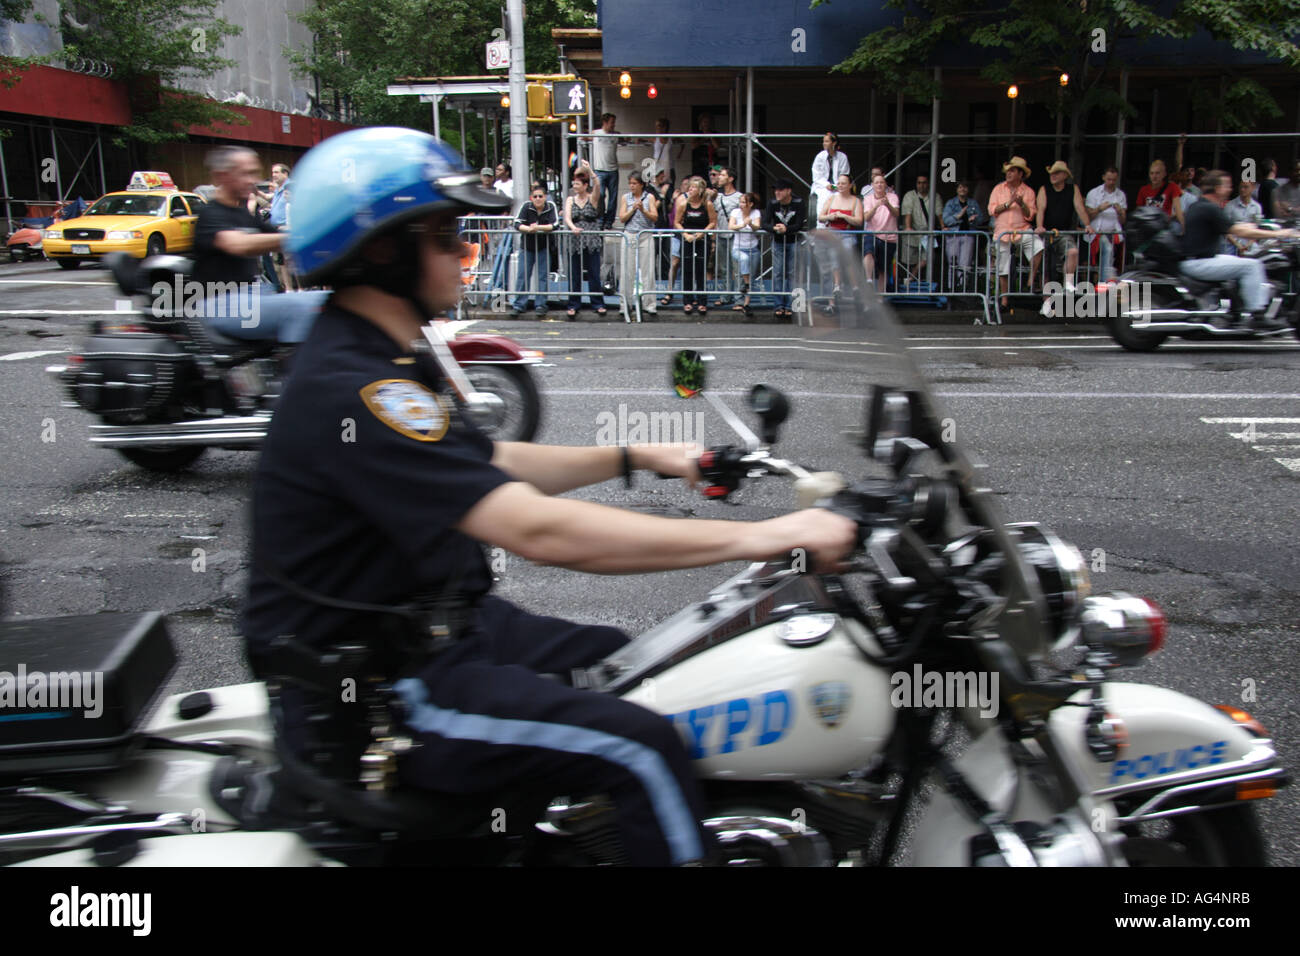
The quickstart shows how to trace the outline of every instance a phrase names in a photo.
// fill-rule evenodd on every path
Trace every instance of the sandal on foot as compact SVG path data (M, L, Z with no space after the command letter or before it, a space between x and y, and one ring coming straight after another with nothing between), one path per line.
M693 304L686 304L683 310L684 314L693 314L695 308Z

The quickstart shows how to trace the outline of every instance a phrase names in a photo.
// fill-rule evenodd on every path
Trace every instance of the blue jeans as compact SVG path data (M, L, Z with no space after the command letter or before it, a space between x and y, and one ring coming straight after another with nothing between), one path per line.
M604 204L604 212L602 220L602 228L607 230L611 228L618 203L617 191L619 176L619 170L596 170L601 193L601 200Z
M1212 258L1184 260L1180 265L1182 272L1191 277L1205 281L1236 280L1244 309L1251 312L1261 312L1268 306L1272 293L1272 286L1267 282L1264 266L1259 260L1226 255L1217 255Z
M535 304L538 312L546 311L549 273L549 248L543 244L537 251L531 251L525 247L522 252L523 257L522 266L517 276L518 293L511 306L517 311L524 311L526 301ZM530 290L530 280L535 268L537 276L536 297L524 295Z
M274 294L269 283L238 283L236 288L227 290L206 299L203 305L203 319L207 327L228 338L263 340L273 338L282 343L295 344L305 340L320 310L330 293L326 291L315 291Z
M1099 249L1098 256L1099 278L1103 282L1115 274L1114 261L1114 237L1108 234L1099 234Z
M775 240L773 244L773 288L776 308L791 308L791 301L787 294L791 292L791 277L794 271L797 244L794 240L787 241Z

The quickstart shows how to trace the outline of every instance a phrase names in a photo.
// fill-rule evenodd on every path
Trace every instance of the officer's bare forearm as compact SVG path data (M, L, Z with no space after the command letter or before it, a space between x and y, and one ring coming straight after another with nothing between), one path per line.
M226 230L217 233L212 244L220 251L229 255L242 257L259 256L265 253L281 250L286 234L282 233L246 233L235 230Z
M784 541L779 529L766 522L739 522L655 517L584 501L547 497L527 485L515 483L500 486L479 502L456 527L465 534L533 561L593 573L618 574L680 569L738 560L758 560L788 551L797 544Z
M617 447L565 446L543 445L520 442L495 442L492 464L518 480L526 482L545 494L554 495L611 479L622 474L622 451Z

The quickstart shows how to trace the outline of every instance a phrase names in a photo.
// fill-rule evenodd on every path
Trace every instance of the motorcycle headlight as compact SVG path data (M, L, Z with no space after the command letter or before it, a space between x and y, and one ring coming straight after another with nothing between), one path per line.
M1051 650L1058 651L1071 647L1079 635L1079 608L1091 592L1091 582L1086 563L1078 549L1062 540L1054 533L1037 522L1008 524L1008 530L1017 537L1021 555L1034 569L1047 604L1054 636Z
M62 239L62 232L59 230L45 230L43 234L45 239L53 239L57 240Z

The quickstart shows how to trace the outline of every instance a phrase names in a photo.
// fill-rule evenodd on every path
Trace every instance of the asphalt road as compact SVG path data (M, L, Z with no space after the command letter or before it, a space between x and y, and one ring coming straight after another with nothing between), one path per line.
M908 327L908 342L954 421L957 440L980 461L1010 520L1041 520L1079 547L1092 563L1094 590L1130 590L1157 600L1171 620L1166 648L1128 678L1170 687L1211 703L1233 703L1248 709L1271 731L1286 765L1300 763L1300 680L1297 676L1300 562L1294 496L1300 489L1300 343L1287 339L1265 344L1168 344L1149 356L1124 353L1094 325L978 327L955 324ZM99 268L65 272L45 263L0 265L0 432L0 560L4 561L5 614L24 616L163 609L182 654L173 692L248 679L233 621L243 587L249 489L255 458L251 453L211 451L187 473L152 475L86 443L89 414L60 406L60 394L42 370L74 347L88 314L113 312L117 291ZM538 371L546 404L541 442L592 444L611 415L683 408L665 395L668 355L686 343L717 355L713 385L738 409L741 392L759 380L789 391L795 408L778 447L786 456L822 467L855 467L841 428L859 422L863 372L852 356L832 356L816 369L792 368L788 327L758 324L540 322L499 319L474 326L504 332L548 354ZM596 579L507 557L500 573L501 593L539 612L642 630L705 593L731 569ZM788 487L774 480L745 487L735 505L709 502L679 484L642 478L631 492L614 481L581 492L582 497L674 515L761 519L789 509ZM1293 789L1260 804L1275 864L1300 864L1300 800ZM727 427L700 405L704 442L728 441Z

